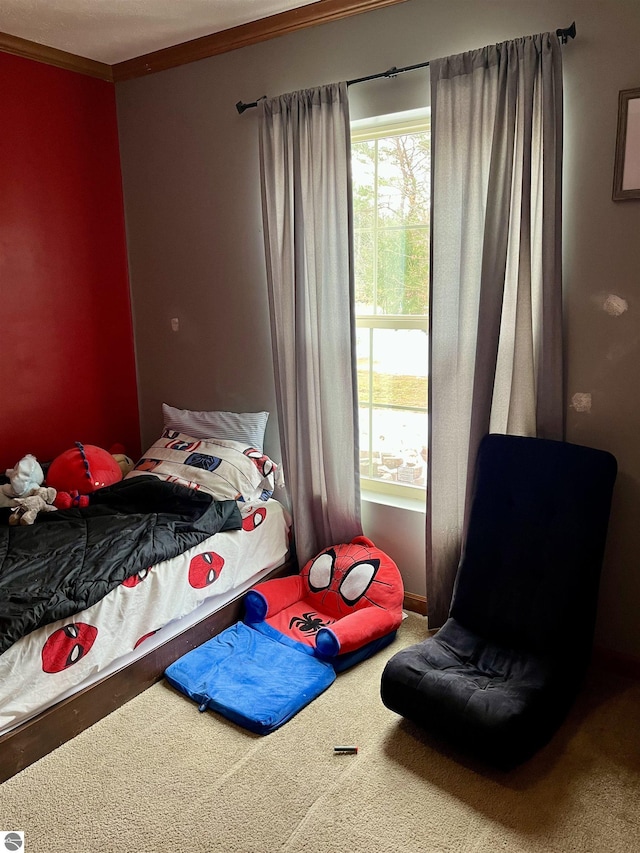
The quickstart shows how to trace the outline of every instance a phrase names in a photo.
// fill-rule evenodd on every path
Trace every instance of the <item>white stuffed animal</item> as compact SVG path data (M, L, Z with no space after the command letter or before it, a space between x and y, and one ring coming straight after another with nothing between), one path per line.
M31 454L27 454L18 462L14 468L6 469L5 473L11 482L0 487L5 496L11 498L17 498L26 497L32 490L41 486L44 480L44 474L42 469L36 458Z
M10 479L9 483L0 485L0 508L6 507L13 508L17 506L15 499L26 497L33 494L34 490L42 485L44 478L43 470L35 457L31 454L27 454L12 468L6 469L6 476Z

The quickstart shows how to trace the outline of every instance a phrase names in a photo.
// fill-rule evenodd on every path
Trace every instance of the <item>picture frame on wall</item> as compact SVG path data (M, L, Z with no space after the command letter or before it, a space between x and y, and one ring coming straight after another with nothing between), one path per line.
M640 88L620 90L618 102L618 118L614 170L613 193L612 197L614 201L629 199L640 199Z

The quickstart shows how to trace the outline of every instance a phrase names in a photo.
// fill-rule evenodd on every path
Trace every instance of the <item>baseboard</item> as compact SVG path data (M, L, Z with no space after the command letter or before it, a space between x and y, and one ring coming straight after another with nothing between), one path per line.
M424 616L427 614L427 601L426 597L410 593L405 593L404 600L404 609L409 611L418 613Z

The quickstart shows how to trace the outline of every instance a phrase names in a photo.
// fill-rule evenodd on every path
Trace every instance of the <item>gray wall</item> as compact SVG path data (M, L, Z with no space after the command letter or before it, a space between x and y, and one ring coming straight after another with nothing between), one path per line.
M138 366L143 446L152 442L161 430L160 402L191 408L272 411L266 449L279 456L266 300L259 188L256 111L237 115L234 102L361 76L575 23L579 36L564 49L565 95L565 164L564 249L567 377L567 439L613 451L620 466L601 593L597 641L602 646L640 657L640 630L637 612L640 599L640 430L640 398L637 393L640 332L640 201L611 202L618 90L640 86L640 6L637 0L410 0L402 4L301 32L116 86L117 92ZM365 529L400 565L408 591L424 595L424 514L365 505ZM421 71L350 88L353 117L414 107L428 102L428 73ZM616 317L602 309L607 293L626 299L629 310ZM591 393L591 411L581 413L571 404L575 393ZM172 317L180 318L180 332L170 331Z

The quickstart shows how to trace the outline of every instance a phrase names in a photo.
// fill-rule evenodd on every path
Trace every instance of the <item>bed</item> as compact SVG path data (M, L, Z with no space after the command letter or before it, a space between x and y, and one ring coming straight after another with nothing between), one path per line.
M290 517L281 503L272 497L277 476L275 464L262 453L261 442L208 437L203 439L166 426L163 433L123 482L95 493L89 507L48 514L29 530L13 528L12 536L51 552L52 535L57 543L66 528L81 527L84 540L96 544L96 554L81 553L83 578L88 565L91 579L99 572L99 589L87 597L85 581L76 582L74 572L63 568L59 573L65 580L55 587L55 606L41 618L39 605L21 610L19 630L1 614L0 620L0 781L7 779L159 680L168 664L242 617L242 597L256 582L293 571L290 549ZM152 496L149 524L142 518L143 539L122 550L138 521L141 495L146 509L149 492ZM164 531L157 519L163 519L168 506L180 516L179 525ZM166 559L149 562L149 540L154 550L158 541L168 548ZM118 556L116 570L103 568L115 547ZM109 514L115 501L119 527L112 529ZM209 526L214 504L222 525ZM106 532L92 533L95 514ZM90 605L81 609L72 609L83 599ZM67 586L72 588L71 602L66 602ZM152 506L157 491L162 506ZM182 500L188 505L186 527ZM112 577L106 587L103 574ZM65 545L57 551L73 550Z

